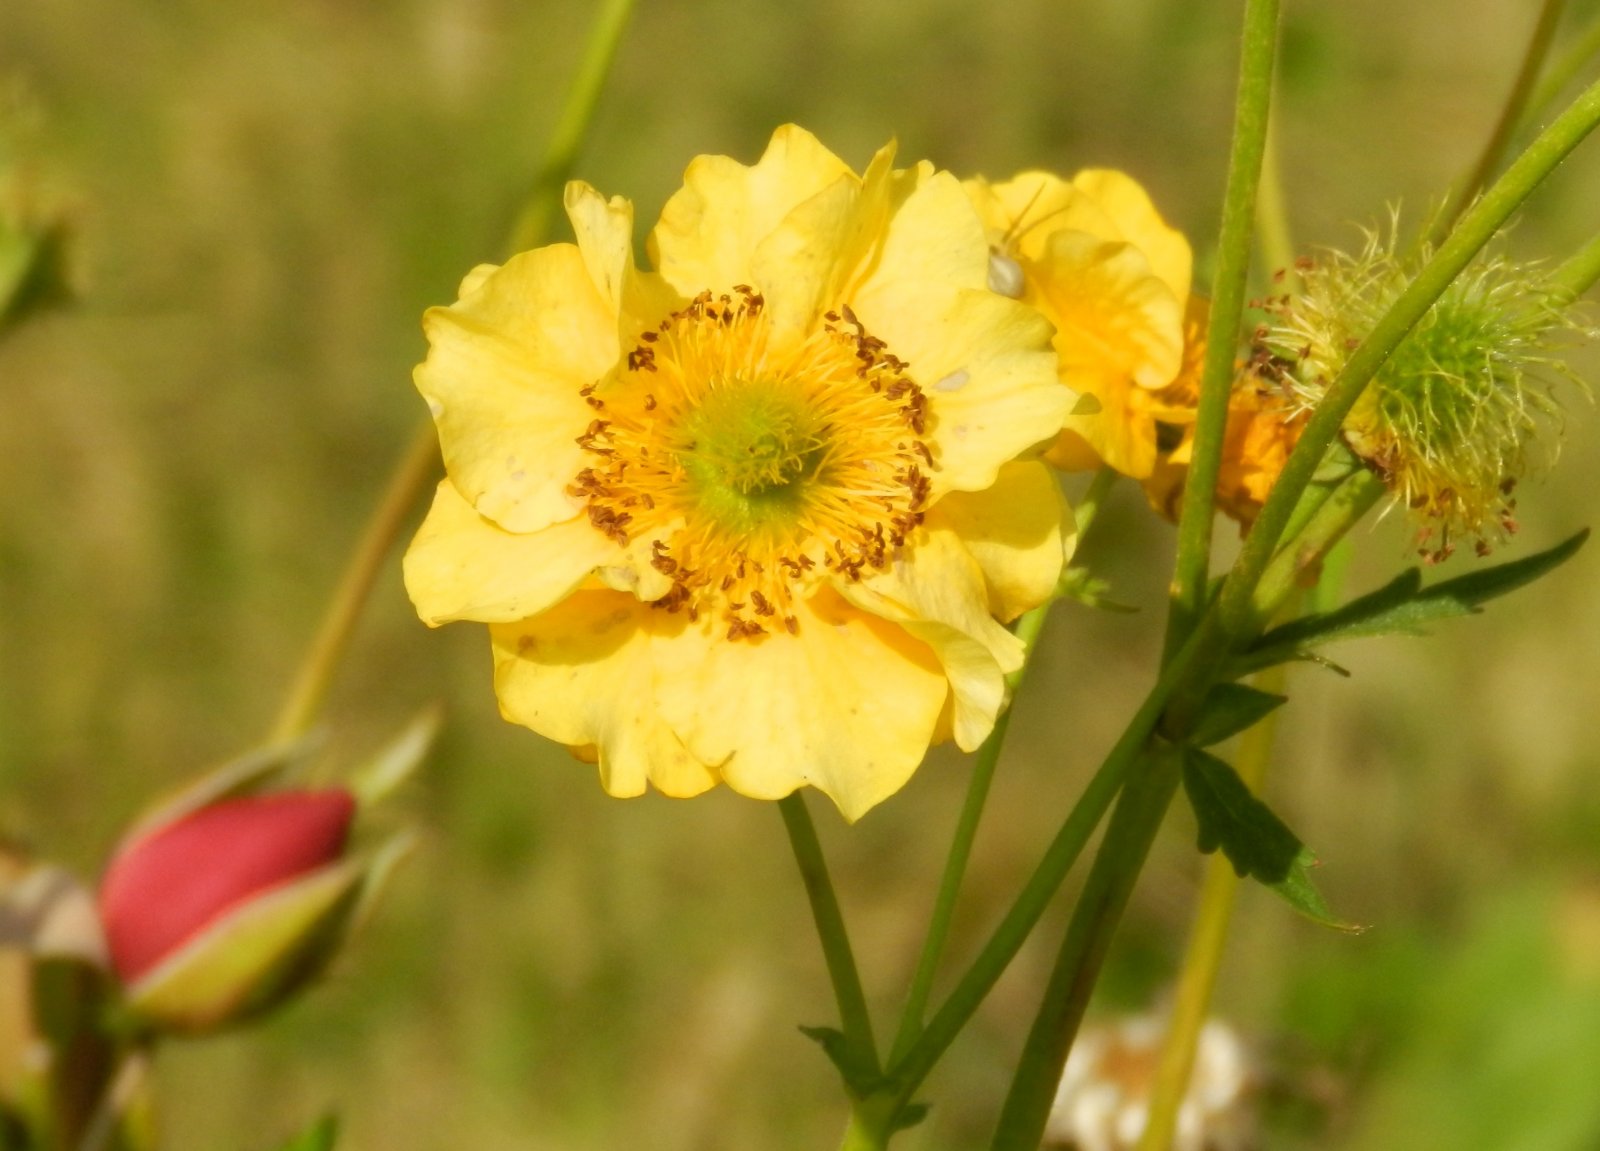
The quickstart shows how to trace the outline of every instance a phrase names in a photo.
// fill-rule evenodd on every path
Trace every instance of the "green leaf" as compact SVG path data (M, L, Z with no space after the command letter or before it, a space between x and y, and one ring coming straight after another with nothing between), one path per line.
M915 1127L925 1120L931 1109L931 1105L923 1102L912 1102L904 1106L895 1117L891 1126L891 1134Z
M438 735L443 717L442 707L431 705L418 714L392 741L351 775L348 785L362 807L369 807L385 798L409 778L431 749Z
M1206 695L1200 715L1187 741L1197 747L1211 746L1251 727L1287 701L1286 696L1264 692L1246 685L1234 683L1220 683L1213 686Z
M1229 764L1208 753L1191 747L1185 750L1182 781L1199 825L1199 849L1206 854L1221 849L1240 877L1251 876L1277 893L1303 914L1321 924L1347 931L1360 930L1335 918L1308 876L1317 860L1292 831L1244 783Z
M1426 634L1427 624L1476 613L1484 603L1531 583L1570 559L1589 537L1586 528L1556 546L1536 554L1423 587L1420 569L1412 567L1381 588L1328 612L1309 615L1265 632L1229 669L1229 674L1239 674L1304 656L1309 645L1397 633Z
M851 1094L857 1098L865 1098L880 1088L884 1081L881 1073L861 1060L848 1042L843 1032L833 1027L800 1025L799 1030L806 1036L819 1044L828 1058L840 1073Z
M319 1119L310 1127L281 1146L278 1151L331 1151L336 1146L339 1130L339 1121L337 1115L329 1114Z

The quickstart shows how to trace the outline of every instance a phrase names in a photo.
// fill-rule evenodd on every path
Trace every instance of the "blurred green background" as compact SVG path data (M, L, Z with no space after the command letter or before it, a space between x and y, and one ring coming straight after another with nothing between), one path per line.
M0 6L0 79L6 135L76 224L84 301L0 340L0 829L89 874L142 799L263 736L346 555L423 410L407 378L423 351L417 316L496 250L555 118L591 14L587 4L498 0L286 0L263 6L188 0L13 0ZM391 564L331 702L331 761L370 748L426 701L443 697L452 717L442 749L409 796L425 845L332 983L256 1032L172 1049L161 1074L171 1148L264 1148L325 1107L343 1110L350 1149L812 1148L834 1146L845 1114L831 1069L793 1025L832 1022L831 998L776 809L719 792L691 802L607 799L589 767L496 716L483 628L423 629L409 609ZM1600 1147L1600 741L1600 609L1593 547L1552 578L1435 637L1342 648L1352 679L1299 671L1271 785L1275 803L1322 856L1321 882L1339 913L1373 927L1357 939L1314 929L1257 889L1244 893L1216 1004L1261 1054L1269 1148L1559 1150ZM755 158L774 124L796 119L858 166L887 138L960 173L1116 165L1134 174L1205 255L1220 200L1240 4L1170 0L644 2L623 48L580 174L636 202L642 233L696 152ZM1414 216L1475 154L1510 83L1536 7L1524 0L1288 3L1279 126L1297 239L1348 246L1396 200ZM960 959L981 940L1150 680L1173 537L1131 489L1117 492L1085 556L1141 614L1060 609L1020 707L953 944ZM940 752L902 794L852 829L815 804L884 1028L909 975L968 763ZM986 1137L1062 923L1065 899L925 1091L938 1106L906 1148L970 1147ZM1179 956L1201 873L1188 813L1177 811L1151 861L1100 999L1104 1013L1160 1006ZM1595 518L1600 471L1594 408L1570 389L1566 455L1548 479L1524 487L1522 549L1547 545ZM1561 257L1590 236L1600 201L1600 144L1591 143L1534 200L1510 240L1517 255ZM1399 515L1360 535L1352 586L1369 587L1409 557ZM1568 25L1581 26L1600 5L1573 0Z

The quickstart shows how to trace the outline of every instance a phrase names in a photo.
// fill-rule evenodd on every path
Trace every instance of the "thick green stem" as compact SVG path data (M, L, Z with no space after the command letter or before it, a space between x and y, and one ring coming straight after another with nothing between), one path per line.
M1234 643L1244 636L1254 616L1253 600L1257 584L1277 551L1283 532L1344 420L1375 373L1447 287L1525 199L1600 122L1600 82L1590 87L1528 147L1507 172L1464 213L1448 238L1355 351L1305 427L1246 541L1221 593L1219 624L1225 642Z
M802 793L795 792L777 801L807 894L841 1018L841 1026L851 1066L876 1074L880 1068L870 1017L849 937L816 831Z
M367 599L410 512L439 470L439 448L431 421L418 428L404 456L390 478L388 486L342 576L312 644L296 676L270 735L271 742L287 742L305 733L315 721L339 663L347 649Z
M1294 594L1317 582L1323 558L1345 535L1389 491L1382 479L1362 466L1344 480L1308 520L1303 529L1291 537L1292 542L1281 550L1268 567L1257 587L1250 631L1279 613Z
M1455 210L1439 213L1429 239L1436 242L1448 228L1454 218L1489 181L1501 165L1512 140L1523 119L1565 7L1566 0L1545 0L1511 91L1503 105L1498 120L1478 159L1454 196Z
M578 155L588 136L589 126L633 8L633 0L603 0L564 108L548 146L545 159L528 192L511 231L510 249L513 253L529 249L544 241L561 199L563 188L575 169Z
M1122 792L1070 922L999 1119L991 1151L1037 1151L1066 1058L1079 1027L1111 941L1180 778L1181 754L1175 747L1158 746L1141 756Z
M1225 193L1192 458L1182 500L1167 638L1167 655L1178 648L1205 607L1209 575L1215 495L1249 266L1256 197L1266 144L1279 13L1279 0L1247 0L1233 135Z

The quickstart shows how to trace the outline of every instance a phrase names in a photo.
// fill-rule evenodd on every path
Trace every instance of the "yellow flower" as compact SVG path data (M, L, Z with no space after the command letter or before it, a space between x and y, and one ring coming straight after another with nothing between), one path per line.
M1107 170L1085 170L1068 182L1044 171L1025 172L1002 184L973 179L965 184L988 229L992 252L991 287L1039 309L1053 323L1062 382L1096 401L1071 416L1046 458L1070 471L1106 465L1141 480L1153 473L1157 455L1157 422L1180 423L1191 417L1183 396L1169 390L1183 367L1185 311L1190 289L1192 256L1186 239L1162 221L1143 189L1125 174Z
M1074 398L1057 378L1048 325L1035 311L987 290L988 239L957 180L925 164L897 172L890 145L858 176L802 129L784 126L754 167L715 155L696 158L648 241L655 272L633 266L631 205L574 182L565 199L578 243L552 245L470 273L455 304L426 313L430 352L415 378L437 421L448 475L404 562L407 588L424 622L487 621L502 714L594 758L609 793L695 795L720 781L749 796L777 799L806 784L824 790L851 820L903 786L936 738L973 748L990 730L1022 650L1002 625L1050 595L1064 559L1063 503L1048 467L1024 456L1054 436Z

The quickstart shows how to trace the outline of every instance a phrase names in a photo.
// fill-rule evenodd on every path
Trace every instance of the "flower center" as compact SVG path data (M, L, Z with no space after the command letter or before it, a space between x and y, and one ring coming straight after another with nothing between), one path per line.
M591 524L624 546L648 539L651 567L671 580L671 589L654 603L665 611L721 614L730 640L757 640L775 627L798 631L793 606L827 574L858 580L865 570L884 568L922 522L934 456L924 440L927 402L901 362L845 308L826 314L818 331L780 345L772 339L761 295L743 286L733 295L702 294L649 330L614 372L583 390L597 417L578 442L598 460L579 474L569 491L586 499Z

